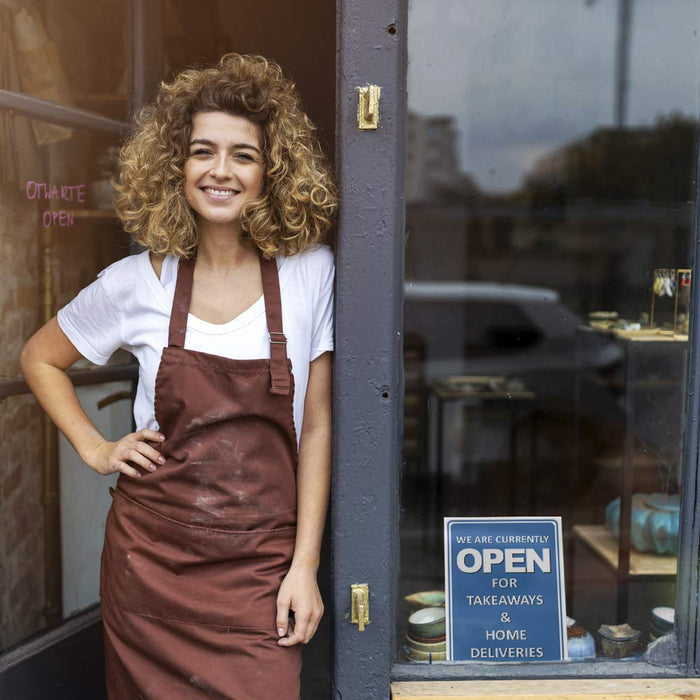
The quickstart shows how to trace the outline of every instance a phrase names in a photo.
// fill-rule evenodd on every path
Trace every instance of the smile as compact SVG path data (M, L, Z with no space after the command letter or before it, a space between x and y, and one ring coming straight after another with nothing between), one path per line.
M209 197L216 200L222 201L231 198L239 192L231 189L224 188L205 187L201 187L202 191Z

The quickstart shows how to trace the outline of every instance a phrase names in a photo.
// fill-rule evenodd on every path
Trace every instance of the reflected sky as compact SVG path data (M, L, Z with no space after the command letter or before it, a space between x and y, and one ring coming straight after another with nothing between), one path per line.
M517 187L535 159L598 128L614 124L615 55L618 0L600 0L590 5L583 0L409 0L409 30L408 109L421 115L450 114L456 116L460 168L474 177L480 187L489 192L504 192ZM699 114L700 53L697 34L700 23L700 4L695 0L633 0L629 77L628 126L651 125L660 116L675 112L695 117Z

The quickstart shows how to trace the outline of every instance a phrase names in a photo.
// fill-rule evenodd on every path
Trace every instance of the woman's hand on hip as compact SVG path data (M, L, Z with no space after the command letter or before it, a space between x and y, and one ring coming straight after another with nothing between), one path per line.
M114 442L105 440L98 442L92 451L87 461L88 466L100 474L107 475L118 472L122 473L132 478L141 478L141 473L132 464L150 472L155 471L157 467L165 462L165 458L145 441L161 442L165 439L163 435L150 429L143 429L137 432L128 434L119 440Z
M311 568L292 566L282 582L277 599L277 619L276 626L280 638L278 642L280 646L293 646L300 643L308 643L315 633L324 611L324 607L318 587L315 569ZM289 612L294 612L294 622L293 627L289 621Z

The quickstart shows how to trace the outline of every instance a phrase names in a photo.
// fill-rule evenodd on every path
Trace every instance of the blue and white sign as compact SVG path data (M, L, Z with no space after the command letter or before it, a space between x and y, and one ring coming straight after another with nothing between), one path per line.
M470 518L444 518L445 534L446 637L448 660L500 661L557 660L567 659L567 647L561 517Z

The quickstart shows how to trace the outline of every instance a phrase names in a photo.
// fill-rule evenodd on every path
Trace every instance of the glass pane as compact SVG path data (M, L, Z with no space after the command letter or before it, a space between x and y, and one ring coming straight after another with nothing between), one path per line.
M444 597L443 516L561 516L563 539L570 656L640 656L651 640L671 630L674 603L688 317L699 82L698 5L695 1L589 0L409 0L407 220L405 271L405 375L400 594L397 658L409 662L444 659L444 624L425 632L411 615L417 608L441 605ZM480 601L470 600L465 614L479 614ZM626 623L639 632L604 629ZM505 641L490 646L504 648L528 645ZM496 659L477 650L470 659Z
M20 349L31 334L82 288L94 279L97 272L129 252L129 243L113 213L110 177L113 173L117 137L66 129L59 140L39 146L28 119L0 110L2 132L11 136L0 149L0 239L3 245L0 260L0 404L0 438L4 457L0 471L0 610L0 652L48 625L97 602L97 570L108 497L106 482L85 467L65 439L58 438L31 394L22 393L19 364ZM109 436L131 431L131 381L79 387L78 395L86 410ZM124 400L115 401L100 409L97 402L121 392ZM113 357L113 364L130 360L126 353ZM90 369L88 362L80 362L79 368Z
M28 94L48 101L89 110L120 120L127 116L127 0L66 0L43 2L17 0L0 6L0 34L3 40L0 80L0 88ZM33 130L38 143L45 144L60 141L66 129L54 125L33 122Z

